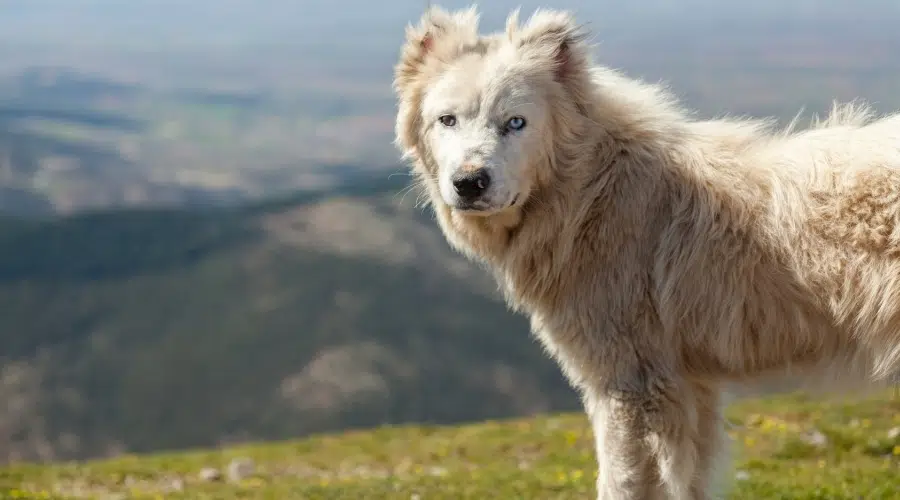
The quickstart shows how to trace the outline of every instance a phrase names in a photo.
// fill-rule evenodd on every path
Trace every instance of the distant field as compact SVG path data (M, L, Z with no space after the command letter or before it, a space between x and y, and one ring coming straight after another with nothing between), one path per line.
M211 76L206 85L170 87L154 87L144 82L118 81L103 75L65 67L28 67L13 75L0 75L0 187L17 187L65 212L92 207L154 203L179 204L205 198L235 201L280 195L303 189L326 189L347 177L341 166L352 164L368 170L396 167L398 160L392 141L392 102L389 84L357 79L355 89L337 82L326 92L316 82L295 86L290 92L260 87L216 90Z
M354 499L532 499L593 498L595 475L592 437L582 414L569 414L450 427L398 427L314 437L302 441L244 446L214 451L124 457L112 460L52 466L22 465L0 469L0 492L7 492L3 498L29 498ZM731 474L735 484L730 499L895 499L900 492L900 397L893 391L864 399L843 402L812 399L799 394L739 402L728 411L737 459ZM228 463L248 458L253 462L252 470L237 482L228 479ZM216 480L200 479L202 468L216 468L223 476Z

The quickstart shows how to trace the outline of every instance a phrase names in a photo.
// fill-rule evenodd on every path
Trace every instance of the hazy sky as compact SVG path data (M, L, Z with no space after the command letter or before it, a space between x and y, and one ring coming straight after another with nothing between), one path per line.
M428 2L424 0L389 0L381 3L366 0L0 0L0 40L10 41L88 43L168 42L187 43L221 43L276 42L301 44L316 43L324 37L339 43L341 38L363 44L365 37L400 37L405 24L418 18ZM895 27L900 18L900 2L893 0L790 0L757 0L742 2L710 0L559 0L555 2L519 0L491 0L480 3L485 28L497 28L513 7L521 6L525 15L541 5L574 10L580 19L608 37L639 36L659 28L683 27L689 35L688 27L699 23L756 24L763 26L774 20L816 21L822 17L846 21L848 28L870 19L891 20ZM438 3L449 8L464 7L473 2L446 0Z
M135 62L134 54L162 53L164 59L176 56L188 59L199 56L226 66L253 61L264 52L303 68L352 67L356 73L378 71L386 79L401 45L406 23L416 22L428 4L426 0L235 0L0 0L0 53L5 53L0 65L16 68L24 64L67 64L77 66L102 64L112 56ZM483 30L500 29L511 10L521 6L523 18L542 5L571 10L592 31L592 43L615 52L616 45L639 46L638 52L659 57L686 45L699 55L708 47L728 51L748 44L759 47L784 43L786 33L801 41L811 35L820 39L848 40L847 46L857 46L860 39L870 40L863 46L881 45L887 50L900 50L900 1L894 0L596 0L486 0L480 3ZM453 9L471 5L471 1L447 0L434 3Z

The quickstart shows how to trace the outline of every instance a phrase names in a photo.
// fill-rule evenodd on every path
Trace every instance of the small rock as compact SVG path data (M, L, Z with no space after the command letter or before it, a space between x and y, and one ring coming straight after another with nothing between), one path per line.
M242 457L232 459L229 464L227 472L229 481L234 482L239 482L252 476L254 472L254 463L250 458Z
M173 491L183 491L184 487L184 483L183 479L179 478L174 478L170 483L170 489Z
M824 434L817 430L813 430L803 436L803 440L810 445L822 448L828 445L828 438Z
M210 482L217 481L221 479L221 473L217 468L207 467L200 470L199 477L202 481Z
M421 496L415 493L411 495L410 500L420 500Z
M750 475L748 471L738 470L735 475L735 479L738 481L745 481L750 479Z
M895 427L891 429L890 429L887 434L888 439L893 440L897 440L900 436L900 427Z
M447 474L447 469L443 467L437 466L433 466L428 469L428 473L433 476L443 476Z

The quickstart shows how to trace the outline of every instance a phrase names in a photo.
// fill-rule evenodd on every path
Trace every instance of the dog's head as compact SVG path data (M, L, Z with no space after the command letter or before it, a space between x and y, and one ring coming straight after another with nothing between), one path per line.
M552 182L555 141L565 140L567 121L579 113L578 106L589 85L589 50L572 18L567 13L542 10L537 12L523 25L519 25L517 11L509 17L506 32L481 37L478 33L478 15L474 8L452 13L433 7L423 17L418 26L407 28L407 39L394 77L399 103L396 127L397 143L424 181L433 201L462 216L489 216L521 207L542 183Z

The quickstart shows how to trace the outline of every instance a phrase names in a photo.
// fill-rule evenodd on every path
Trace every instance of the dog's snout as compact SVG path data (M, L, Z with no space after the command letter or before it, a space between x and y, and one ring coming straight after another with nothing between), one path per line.
M468 201L473 201L477 199L487 190L490 185L490 176L485 168L478 168L476 169L463 169L453 177L452 182L456 193L462 198Z

